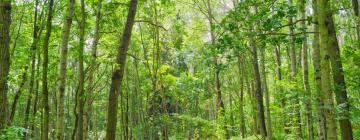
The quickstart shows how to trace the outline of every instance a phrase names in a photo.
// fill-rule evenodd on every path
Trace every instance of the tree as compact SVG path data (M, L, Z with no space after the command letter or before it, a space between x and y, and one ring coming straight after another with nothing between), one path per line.
M48 15L47 20L46 30L46 34L44 39L43 54L44 59L43 64L43 75L42 80L44 81L43 83L43 87L42 96L43 94L42 101L42 105L43 107L42 112L44 116L43 119L42 134L42 138L43 140L47 140L48 139L49 127L49 123L50 117L49 113L50 113L49 101L47 75L48 77L48 52L49 44L52 28L52 18L53 10L54 0L50 0L49 3Z
M320 48L320 55L321 77L321 92L324 102L324 108L326 120L326 124L327 138L328 139L336 140L337 138L335 115L334 102L334 96L331 90L331 85L330 64L330 55L328 51L327 50L328 45L331 45L330 40L329 34L327 28L328 20L326 19L327 15L328 7L328 1L326 0L318 0L318 12L319 32L320 36L319 40Z
M60 50L60 65L58 77L59 81L58 92L58 103L59 101L58 108L57 129L57 139L62 140L64 139L64 127L65 122L64 109L64 100L66 84L67 59L68 49L68 44L70 35L70 31L72 24L72 19L74 14L75 0L69 0L67 11L64 20L61 43Z
M79 25L80 30L79 37L78 56L79 54L78 63L78 78L79 76L78 83L78 93L77 91L75 99L76 97L75 115L76 119L75 130L75 139L80 140L84 139L84 113L85 99L84 95L85 89L85 81L84 62L84 55L85 35L86 18L85 9L85 4L84 0L81 0L81 4L80 11L81 19Z
M137 5L138 1L136 0L131 0L127 18L124 29L123 34L120 40L121 42L118 49L117 53L116 62L116 68L112 75L111 85L109 97L107 121L106 138L108 140L115 140L117 117L117 113L118 95L120 94L121 90L120 88L122 81L124 73L126 58L128 47L130 43L133 25L134 25L135 17L137 9Z
M312 104L311 99L312 99L310 83L309 84L308 57L308 46L307 33L306 35L307 29L306 22L304 21L301 22L303 30L302 39L303 37L301 55L302 56L301 58L303 73L303 77L304 91L306 92L305 101L306 121L307 127L308 140L313 140L314 138L312 118ZM302 20L306 18L305 7L306 9L305 4L306 4L305 0L302 0L300 6Z
M0 36L0 113L0 130L1 130L6 127L9 117L8 119L7 99L8 85L7 85L10 66L10 46L9 48L10 39L9 32L10 34L11 14L11 1L9 0L1 0L0 3L0 24L3 26L0 26L1 33Z

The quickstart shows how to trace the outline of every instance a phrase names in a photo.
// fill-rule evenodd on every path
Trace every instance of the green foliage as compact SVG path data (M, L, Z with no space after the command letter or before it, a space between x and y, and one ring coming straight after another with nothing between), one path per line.
M0 137L1 140L15 140L20 139L25 135L23 134L28 133L30 132L26 129L21 127L20 127L13 126L9 127L5 129L1 130Z

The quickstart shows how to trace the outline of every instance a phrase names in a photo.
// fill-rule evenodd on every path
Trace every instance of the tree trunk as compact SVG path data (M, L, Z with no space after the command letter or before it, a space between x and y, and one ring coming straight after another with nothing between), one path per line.
M270 107L270 100L268 87L267 82L267 78L265 66L265 49L261 49L261 66L262 84L262 90L265 95L265 111L266 117L267 135L267 139L270 140L272 139L272 131Z
M10 41L10 37L9 33L11 21L11 1L9 0L1 0L0 3L0 22L2 25L0 28L1 33L0 36L0 113L0 130L1 130L7 126L8 120L7 98L7 94L8 88L7 84L9 72L10 64L10 45L9 47Z
M302 53L301 57L303 73L303 80L305 95L306 95L304 99L305 101L305 110L306 118L307 130L307 134L308 140L313 140L314 138L312 116L312 107L311 98L312 100L311 90L309 82L308 69L308 45L306 31L307 33L307 26L305 21L302 21L301 23L303 30L302 39L303 37L302 48ZM301 15L302 19L306 19L305 7L306 1L304 0L302 0L300 5Z
M312 57L313 55L314 74L316 94L317 98L316 96L317 104L316 103L317 112L317 139L320 140L325 140L326 138L326 132L325 119L324 108L323 110L324 104L323 96L321 92L321 69L320 64L321 58L320 60L319 32L319 27L317 18L318 14L317 5L317 0L313 0L314 17L315 17L314 32L317 32L314 34L313 47L313 52Z
M19 86L19 88L15 95L14 100L12 104L10 115L10 125L13 121L13 119L15 115L17 105L18 101L19 98L22 92L22 88L23 88L27 79L27 71L28 67L26 65L24 71L22 75L22 80Z
M321 63L320 61L321 69L321 93L324 100L324 106L325 104L324 110L326 119L326 123L327 139L332 140L336 140L337 138L336 126L335 115L334 102L333 95L331 89L330 65L330 55L328 51L327 50L328 45L333 45L330 42L329 34L327 29L327 25L328 23L326 18L327 14L327 10L330 10L328 6L328 1L326 0L318 0L318 16L319 28L320 38L319 42L320 46L320 55Z
M217 105L216 103L217 109L217 113L220 113L217 115L222 115L220 116L224 118L224 123L225 135L227 139L230 139L230 135L229 134L227 126L226 128L225 113L225 109L222 97L221 89L221 85L219 76L220 72L220 68L218 62L218 57L216 53L213 59L214 63L214 72L215 86L215 90L217 97ZM214 25L212 9L211 5L210 0L207 0L207 7L208 19L210 28L211 42L213 44L215 44L215 34L213 26Z
M72 19L74 15L74 10L75 0L69 0L68 7L63 27L62 33L62 37L60 49L60 65L58 77L59 82L58 89L58 115L57 120L57 139L60 140L64 140L64 129L65 125L64 110L64 100L66 85L66 81L67 61L68 45L70 33L70 31L72 23Z
M137 5L138 1L136 0L131 0L126 23L125 26L122 37L120 41L120 45L118 49L116 62L117 64L116 68L112 75L112 79L109 97L107 120L106 140L115 140L116 132L117 115L118 95L120 94L121 90L120 86L121 86L122 81L124 73L124 70L126 62L126 56L128 48L130 43L132 31L133 26L137 8Z
M341 132L342 138L344 140L353 140L352 126L351 126L349 109L350 105L348 98L344 74L342 63L340 55L340 50L337 38L334 21L332 15L332 11L330 10L326 10L325 20L327 28L328 36L328 43L327 48L326 48L329 54L331 64L331 68L332 76L334 84L334 92L336 96L337 105L340 109L337 117L339 121L340 125ZM331 9L329 4L328 2L325 9Z
M258 113L258 117L260 125L260 133L262 137L262 139L265 139L267 136L266 125L265 121L264 108L263 101L262 88L260 75L259 68L257 52L257 48L253 39L251 45L252 53L252 57L254 74L255 82L255 93L257 104Z
M42 95L43 95L42 99L43 113L43 119L42 136L42 140L46 140L48 139L49 127L49 115L50 111L49 102L48 95L49 97L48 88L48 82L47 78L48 72L48 50L51 33L53 7L54 3L54 0L50 0L49 5L49 10L47 20L46 34L44 39L43 54L44 59L43 64L43 73L42 78L43 84L42 91L43 89Z
M239 103L240 109L239 108L240 115L240 129L241 137L244 138L245 138L245 122L244 105L244 83L245 85L244 80L245 77L244 72L244 64L242 60L242 58L240 55L238 58L238 66L240 82L240 100L239 98L240 104Z
M76 140L83 140L84 134L84 107L85 103L84 90L84 85L85 85L84 81L85 77L84 70L84 55L85 35L86 18L85 11L85 4L84 0L80 0L81 5L80 10L81 20L79 24L80 31L79 36L78 58L78 91L76 94L76 109L76 113L75 118L76 116L75 128L76 132L75 137Z
M357 38L358 36L357 40L357 44L356 45L359 50L360 48L360 22L359 7L358 0L352 0L352 3L354 14L356 18L355 17L356 24L356 28Z

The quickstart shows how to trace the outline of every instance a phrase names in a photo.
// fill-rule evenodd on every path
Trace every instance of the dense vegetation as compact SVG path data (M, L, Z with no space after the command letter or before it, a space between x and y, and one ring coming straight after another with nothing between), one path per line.
M155 140L184 139L255 139L279 140L283 139L332 140L360 140L360 20L358 0L151 0L0 0L0 139L9 140L22 139L57 140L74 139L78 140L93 139Z

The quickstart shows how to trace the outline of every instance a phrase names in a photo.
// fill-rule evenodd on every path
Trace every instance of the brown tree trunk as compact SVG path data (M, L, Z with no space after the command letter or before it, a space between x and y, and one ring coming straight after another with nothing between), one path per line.
M7 123L8 123L7 94L8 88L7 84L9 72L10 64L10 45L9 47L10 42L10 38L9 33L11 21L11 0L1 0L0 3L0 23L3 25L1 26L0 27L0 76L0 130L1 130L6 127Z
M47 78L48 72L48 50L51 33L53 7L54 3L54 0L50 0L49 5L49 10L47 20L46 34L44 39L43 54L44 59L43 64L43 73L42 77L43 85L42 89L43 89L42 96L43 118L42 136L42 140L47 140L49 135L48 136L49 130L49 120L50 114L49 116L50 110L49 103L48 82Z
M126 62L127 51L130 43L133 25L134 25L134 21L137 9L137 5L138 1L136 0L131 0L130 3L130 7L128 13L127 19L123 33L118 50L116 60L117 65L115 70L112 75L112 79L109 97L108 110L107 119L106 140L115 140L116 132L117 115L118 97L121 91L121 85L124 73L124 70Z
M260 53L261 62L261 66L262 84L262 90L265 95L265 111L266 117L267 135L267 139L270 140L272 139L272 131L270 107L270 97L267 82L267 78L265 64L265 59L266 61L265 54L265 49L261 49L261 55Z
M351 126L349 109L350 105L347 94L343 68L341 59L340 54L340 50L337 38L334 21L332 15L332 11L328 10L327 10L326 17L326 23L328 35L328 41L327 50L329 53L330 60L331 64L331 68L332 76L334 84L334 92L336 96L337 106L337 107L341 107L337 115L340 125L341 132L342 138L344 140L353 140L352 126ZM326 9L330 9L331 10L329 2Z
M254 39L251 44L252 54L253 68L254 72L255 84L255 94L257 103L258 115L259 122L260 128L260 133L262 137L262 139L265 139L267 136L266 125L264 111L263 97L262 92L262 88L260 75L257 52L257 48L255 44Z

